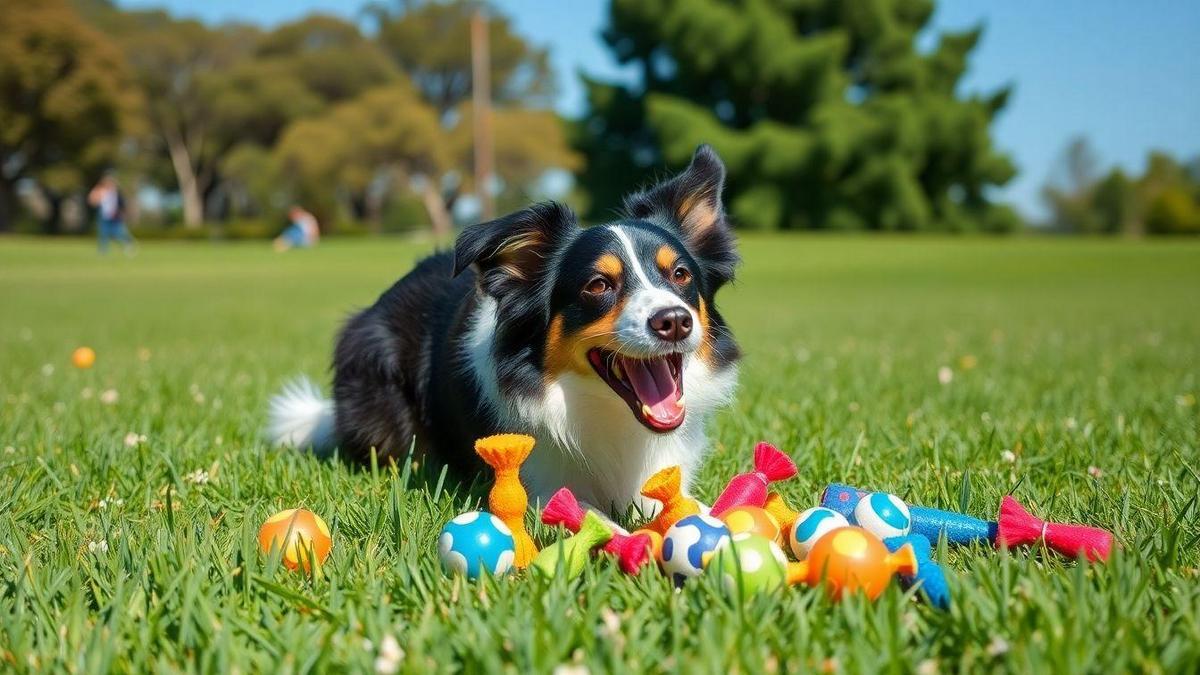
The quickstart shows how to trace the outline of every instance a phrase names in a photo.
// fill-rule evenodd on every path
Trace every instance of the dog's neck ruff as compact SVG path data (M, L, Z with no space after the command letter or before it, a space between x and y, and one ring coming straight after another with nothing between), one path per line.
M540 396L516 395L500 390L493 350L497 321L497 302L489 296L477 297L463 345L465 363L479 388L481 404L502 430L533 434L539 441L522 469L522 478L534 499L545 503L556 490L566 485L582 500L607 512L624 513L631 504L649 516L659 505L640 496L639 490L645 480L664 467L680 465L686 492L708 449L704 430L710 413L731 399L737 380L736 366L730 365L716 372L694 355L685 357L683 374L689 412L683 424L673 432L661 434L650 431L634 418L627 406L599 377L568 373L544 385Z

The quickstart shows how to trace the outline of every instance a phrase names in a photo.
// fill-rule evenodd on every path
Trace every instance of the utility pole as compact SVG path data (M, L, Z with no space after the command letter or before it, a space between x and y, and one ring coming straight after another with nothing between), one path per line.
M474 177L477 193L480 199L483 221L495 218L495 207L492 193L493 157L493 143L490 86L490 59L488 39L488 22L481 5L473 14L470 25L472 62L473 127L474 143Z

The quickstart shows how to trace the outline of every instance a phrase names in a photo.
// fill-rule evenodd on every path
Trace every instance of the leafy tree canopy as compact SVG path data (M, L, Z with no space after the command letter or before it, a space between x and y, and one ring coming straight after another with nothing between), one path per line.
M699 0L686 4L660 0L613 0L605 39L620 63L637 65L640 83L630 86L586 80L591 111L578 127L577 145L590 159L583 181L599 211L613 207L622 195L650 179L661 164L684 165L698 143L710 142L729 164L728 198L736 222L746 227L832 229L1008 229L1017 223L1012 212L989 203L987 189L1007 182L1016 172L1010 160L992 147L988 126L1009 96L1006 88L985 96L959 96L955 90L981 31L942 34L935 49L925 54L916 47L917 34L927 25L934 5L928 0Z

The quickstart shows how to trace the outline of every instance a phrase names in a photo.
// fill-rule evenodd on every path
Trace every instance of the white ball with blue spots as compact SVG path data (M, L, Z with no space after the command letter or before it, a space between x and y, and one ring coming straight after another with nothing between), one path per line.
M854 516L859 526L867 530L881 539L909 534L911 527L911 516L908 506L897 496L885 493L870 493L859 501L854 510Z
M687 579L698 576L702 573L709 556L714 550L730 541L730 532L722 521L712 516L696 514L684 518L668 529L664 537L662 551L662 564L664 572L671 578L676 586L682 586Z
M495 577L510 571L515 557L515 541L509 528L497 517L487 512L474 511L461 514L445 525L438 539L439 556L444 570L450 574L463 574L472 579L477 579L486 571Z
M806 559L813 545L826 534L835 529L848 526L849 522L843 515L831 509L823 507L813 507L801 513L794 522L788 534L789 547L796 559L802 561Z

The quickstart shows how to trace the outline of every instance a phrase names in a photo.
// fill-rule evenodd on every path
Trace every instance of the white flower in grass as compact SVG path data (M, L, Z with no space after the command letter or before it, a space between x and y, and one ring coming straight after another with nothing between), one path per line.
M925 659L918 664L916 671L919 675L936 675L939 671L938 662L934 659Z
M15 454L16 450L14 446L6 446L4 450L5 454Z
M47 363L42 365L41 370L42 375L46 377L52 376L55 371L55 368L53 364Z
M1011 450L1004 450L1001 454L1002 459L1006 462L1010 463L1014 463L1017 458L1016 454Z
M207 485L210 479L210 474L205 469L199 468L185 475L185 480L193 484L200 485Z
M92 387L85 387L80 394L81 398L85 399L91 399L94 394Z
M561 664L556 666L553 672L554 675L589 675L590 673L589 669L584 665L580 664Z
M1093 465L1088 467L1087 471L1089 475L1093 478L1098 479L1102 478L1104 472L1098 467Z
M381 641L377 657L374 662L375 672L380 675L391 675L399 670L400 664L406 654L393 635L387 634ZM364 641L364 645L369 644L369 641Z
M112 497L114 498L103 498L98 502L98 506L101 510L105 510L111 506L115 508L124 505L124 499Z
M937 378L940 384L947 385L951 383L954 377L954 372L949 366L941 366L937 372Z
M126 447L136 447L146 442L148 437L144 434L139 434L135 432L128 432L124 438L124 443Z
M119 393L114 389L109 389L102 391L99 397L99 401L107 405L113 405L117 403L119 399Z
M87 547L90 552L96 554L96 553L103 554L108 552L109 548L108 544L106 540L94 540L88 542Z
M1010 645L1003 637L995 635L987 647L987 653L989 656L996 657L1006 654L1010 651Z

